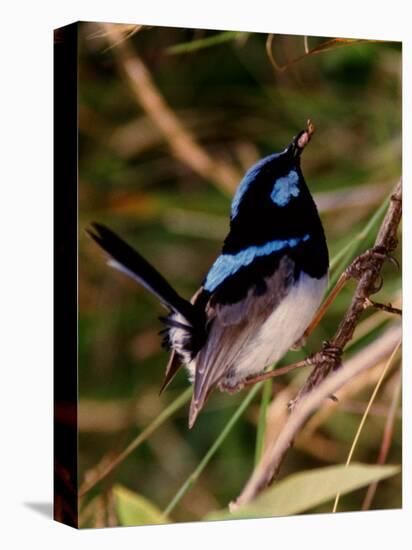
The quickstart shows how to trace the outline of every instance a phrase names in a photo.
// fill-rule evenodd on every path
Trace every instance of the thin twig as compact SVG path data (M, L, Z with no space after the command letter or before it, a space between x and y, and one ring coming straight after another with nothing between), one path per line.
M379 40L359 39L333 38L325 41L321 43L309 50L307 48L307 44L305 41L305 53L297 57L290 60L283 64L279 64L274 58L272 49L274 34L269 34L266 41L266 51L269 59L274 68L278 71L285 71L288 67L308 57L328 51L361 43L368 42L380 42Z
M273 481L298 431L309 414L326 398L334 394L333 392L363 369L356 365L341 366L341 355L347 343L351 340L362 313L368 305L367 300L369 296L378 290L381 270L385 260L396 247L398 242L396 235L402 212L402 184L400 179L392 195L389 206L380 228L372 251L361 255L350 266L348 274L358 279L358 283L350 305L334 336L323 349L312 357L312 364L315 365L307 380L290 407L292 413L275 442L266 451L259 465L255 469L241 494L236 501L237 506L248 502ZM326 378L329 374L332 382ZM373 366L368 364L366 368Z
M374 300L369 300L370 304L370 306L379 309L388 313L394 314L397 315L402 316L402 310L399 308L394 307L390 304L385 304L373 301Z
M343 271L335 286L322 305L319 309L314 318L304 333L303 338L305 340L309 337L318 325L320 321L323 317L325 313L333 302L346 284L349 279L348 275Z

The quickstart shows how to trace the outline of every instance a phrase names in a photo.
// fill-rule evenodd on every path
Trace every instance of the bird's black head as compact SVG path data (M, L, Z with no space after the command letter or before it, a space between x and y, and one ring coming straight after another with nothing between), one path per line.
M232 224L241 219L247 220L248 218L266 214L271 217L280 209L287 210L286 205L296 205L297 200L306 196L306 185L300 167L300 155L314 133L314 124L308 120L308 127L297 134L283 151L272 154L260 160L248 170L238 187L232 203L231 216Z

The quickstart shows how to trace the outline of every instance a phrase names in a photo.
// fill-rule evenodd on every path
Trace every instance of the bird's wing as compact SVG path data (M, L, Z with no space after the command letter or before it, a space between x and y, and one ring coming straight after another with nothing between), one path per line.
M245 346L254 339L258 330L272 312L287 295L293 285L295 262L286 255L276 258L272 258L271 269L267 261L252 265L235 273L216 289L211 295L206 308L209 325L208 340L196 357L196 366L193 395L189 422L191 426L210 392L215 386L236 363ZM244 296L236 301L231 301L231 296L238 296L243 292Z

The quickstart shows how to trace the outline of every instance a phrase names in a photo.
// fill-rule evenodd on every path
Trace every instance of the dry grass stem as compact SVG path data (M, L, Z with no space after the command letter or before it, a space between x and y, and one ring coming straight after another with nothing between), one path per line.
M401 393L402 381L401 373L399 370L397 377L389 410L387 416L380 450L377 462L377 464L381 465L385 464L392 441L394 431L395 421L397 417L398 407ZM378 486L378 481L369 486L362 506L362 510L369 510Z
M350 464L354 454L356 447L370 410L376 398L378 392L389 369L400 347L401 343L401 339L400 339L393 350L391 355L385 365L368 403L361 420L356 433L349 452L345 465L346 467ZM340 498L340 493L338 493L335 499L333 509L334 514L337 510L338 505Z
M308 57L328 51L361 43L368 42L378 42L378 40L358 39L336 38L327 40L308 50L307 38L305 35L304 39L305 53L283 64L278 63L273 56L273 40L275 35L269 33L266 43L266 51L269 59L273 67L278 71L284 71L291 66L300 61Z

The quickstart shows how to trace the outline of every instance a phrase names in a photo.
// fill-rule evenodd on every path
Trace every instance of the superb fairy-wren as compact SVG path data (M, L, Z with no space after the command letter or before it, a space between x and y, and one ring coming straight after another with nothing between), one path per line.
M189 416L189 427L193 425L209 394L216 387L224 391L233 392L241 389L247 380L281 358L302 336L320 304L326 286L329 261L324 231L313 199L304 179L300 165L301 153L313 133L313 125L309 120L307 129L300 132L282 152L269 155L258 162L248 170L238 188L232 202L229 231L220 254L207 274L200 288L190 301L181 297L159 273L137 252L105 226L94 223L88 233L110 256L109 264L137 281L157 297L169 311L169 315L161 320L166 324L165 341L171 352L162 389L167 385L182 364L186 366L194 386Z

